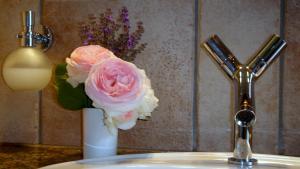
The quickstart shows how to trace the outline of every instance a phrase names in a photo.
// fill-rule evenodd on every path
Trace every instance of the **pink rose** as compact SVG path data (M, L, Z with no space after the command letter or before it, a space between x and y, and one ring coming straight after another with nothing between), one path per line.
M121 116L124 112L128 112L138 108L143 100L146 90L146 78L138 68L133 64L122 60L118 58L114 58L112 57L96 64L92 68L85 83L85 89L86 93L93 101L94 106L98 108L103 108L109 116Z
M76 87L79 83L83 83L86 79L91 68L95 63L100 62L101 62L106 59L111 57L115 57L114 54L107 49L102 47L98 45L91 45L87 46L82 46L75 49L71 54L70 58L66 58L67 66L67 70L69 78L66 80L74 87Z

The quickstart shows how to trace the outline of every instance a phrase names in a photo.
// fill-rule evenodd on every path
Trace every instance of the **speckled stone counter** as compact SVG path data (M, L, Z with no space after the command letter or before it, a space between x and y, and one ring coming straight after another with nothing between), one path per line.
M82 151L80 147L72 147L58 146L36 145L28 145L2 144L0 147L0 169L34 169L52 164L82 159ZM132 150L125 149L118 150L118 154L148 153L155 151Z

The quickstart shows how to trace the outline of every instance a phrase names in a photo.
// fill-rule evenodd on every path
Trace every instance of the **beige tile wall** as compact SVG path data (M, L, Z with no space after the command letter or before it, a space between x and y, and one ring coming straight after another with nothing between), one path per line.
M39 96L37 92L15 92L7 88L1 76L0 83L0 142L29 143L38 143L38 136L39 124L38 120L39 116ZM22 11L31 9L37 11L36 18L38 24L39 16L39 0L0 0L0 60L1 65L0 70L2 70L2 64L6 56L11 52L19 46L18 41L15 35L21 31L21 13Z
M285 31L285 36L288 43L288 46L284 56L284 74L283 97L283 135L284 137L283 142L283 146L284 154L293 155L300 155L300 72L300 23L300 1L294 0L289 0L286 2Z
M116 11L125 4L128 8L133 22L138 19L143 20L145 27L145 32L142 40L149 44L146 49L135 61L138 66L145 69L160 100L160 105L153 115L152 120L147 122L139 122L134 129L120 132L119 147L147 149L186 151L231 151L233 104L233 92L231 82L203 50L198 48L199 53L195 59L195 28L198 24L198 46L213 33L218 34L240 61L244 62L255 53L262 43L273 33L280 34L280 0L255 0L239 1L231 0L225 1L217 0L83 0L42 0L42 22L53 29L55 41L53 47L46 53L55 64L63 62L73 49L80 45L80 40L77 34L77 23L85 20L89 13L99 14L109 7ZM283 153L291 155L300 155L299 142L300 138L299 127L300 119L298 102L300 95L298 91L300 81L297 72L299 65L299 36L296 36L299 31L299 0L287 0L285 34L290 47L286 50L284 63L283 110L283 119L279 119L279 76L280 64L278 59L257 82L255 88L257 116L257 123L254 129L254 151L258 153L278 153L278 145L284 149ZM57 103L52 83L42 93L42 97L40 101L37 93L25 93L11 92L0 79L0 99L0 142L16 142L37 143L57 145L72 145L79 146L81 142L81 111L65 111ZM10 29L0 26L0 45L1 63L8 53L17 46L17 42L14 38L14 34L20 30L19 16L15 14L28 8L39 10L39 0L0 0L0 25L10 25ZM197 60L197 83L198 91L197 96L194 100L194 60ZM196 106L197 111L193 110L193 101L197 99ZM39 109L41 109L41 126L39 126ZM284 129L277 128L282 120ZM282 140L278 139L278 133L284 136ZM198 21L194 19L198 13ZM198 11L195 11L197 3ZM39 129L41 134L39 138Z

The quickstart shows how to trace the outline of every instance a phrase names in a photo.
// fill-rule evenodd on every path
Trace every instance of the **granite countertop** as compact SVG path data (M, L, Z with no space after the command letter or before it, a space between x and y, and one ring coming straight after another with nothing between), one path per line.
M17 144L19 145L13 144L2 144L0 147L0 169L34 169L52 164L82 159L82 149L79 147L53 146L43 145L27 145L21 144L23 145ZM141 150L123 149L119 149L117 154L147 153L156 152L158 151Z

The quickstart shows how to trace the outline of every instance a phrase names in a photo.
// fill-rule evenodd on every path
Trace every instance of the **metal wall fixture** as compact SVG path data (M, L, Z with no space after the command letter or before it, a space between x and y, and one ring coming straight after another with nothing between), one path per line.
M235 124L234 131L234 148L233 157L229 158L227 162L234 164L238 164L244 166L251 166L257 163L256 159L252 158L252 128L256 120L254 96L254 83L274 60L278 57L280 53L286 46L286 42L277 35L272 35L265 45L261 48L257 54L246 64L241 64L228 48L226 47L217 35L212 35L207 41L203 43L203 46L206 50L212 57L220 66L233 81L235 88L235 113L234 120Z
M50 61L44 53L48 49L51 47L53 39L51 30L47 27L43 25L43 34L38 33L34 31L35 21L35 16L33 11L29 10L22 13L23 25L22 23L23 31L17 35L17 38L20 39L20 47L9 54L6 58L4 62L2 72L4 80L9 87L14 90L40 90L46 86L51 79L52 71L52 65ZM35 46L39 43L39 47Z
M29 10L22 13L22 23L23 31L18 34L17 37L18 38L20 39L20 45L24 47L36 47L36 44L40 44L42 45L41 47L44 51L48 50L51 46L53 41L53 38L51 29L46 26L43 26L43 34L38 33L34 31L35 23L35 15L34 11Z

